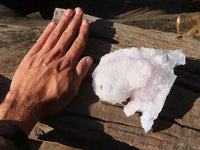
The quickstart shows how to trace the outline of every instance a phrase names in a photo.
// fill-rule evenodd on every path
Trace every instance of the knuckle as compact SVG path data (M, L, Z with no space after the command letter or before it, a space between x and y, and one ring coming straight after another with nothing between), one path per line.
M84 66L82 65L81 64L78 68L78 69L81 74L84 70Z
M66 68L71 69L72 63L71 59L66 59L60 63L59 66L59 70L62 70Z
M38 39L36 43L36 44L41 45L44 43L45 38L43 37L42 37Z
M67 60L69 61L65 61L64 66L67 68L71 66L71 61Z
M77 38L74 42L74 46L78 48L84 48L85 44L84 41L79 38Z
M81 64L77 67L79 68L77 68L80 73L81 74L85 72L85 70L86 62L85 61L81 62Z
M54 31L56 32L52 32L50 36L50 39L53 39L59 36L60 35L58 31Z
M51 33L52 30L50 26L48 26L44 31L45 32L42 34L47 35L50 33Z
M64 32L65 36L70 37L68 38L73 38L75 36L73 32L69 30L65 30Z
M61 44L59 46L55 47L51 50L51 53L56 56L57 55L64 50L63 49L62 47L64 46Z

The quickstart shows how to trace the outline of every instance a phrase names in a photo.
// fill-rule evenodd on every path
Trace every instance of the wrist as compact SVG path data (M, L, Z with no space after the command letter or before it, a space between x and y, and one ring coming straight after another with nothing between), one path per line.
M0 106L0 120L9 121L11 122L26 133L28 135L38 120L39 119L34 111L35 110L34 106L35 105L28 102L32 101L34 100L29 100L29 97L27 96L20 96L19 94L11 92L9 92L6 97L4 101Z
M17 148L21 150L24 149L22 150L28 149L28 145L27 142L28 138L26 134L20 129L13 124L12 122L6 121L0 121L0 136L4 136L3 137L12 141L13 142L9 144L12 144L13 143Z

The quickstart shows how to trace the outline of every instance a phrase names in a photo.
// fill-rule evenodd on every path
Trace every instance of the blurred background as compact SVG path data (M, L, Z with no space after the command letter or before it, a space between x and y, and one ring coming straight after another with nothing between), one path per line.
M176 13L200 11L200 0L0 0L0 3L12 9L13 9L19 13L23 16L36 12L39 12L44 19L51 19L52 17L53 12L56 7L65 8L74 8L78 6L83 8L84 12L88 14L106 19L114 19L118 17L120 15L139 8L144 8L149 11L152 10L161 10L163 13L168 14Z

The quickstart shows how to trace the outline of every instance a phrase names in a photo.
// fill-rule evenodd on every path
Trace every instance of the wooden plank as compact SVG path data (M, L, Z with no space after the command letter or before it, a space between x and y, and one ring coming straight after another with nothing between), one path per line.
M56 129L45 133L42 135L35 136L33 131L30 137L39 141L51 141L56 142L73 147L83 149L162 149L199 149L200 145L200 121L199 117L200 113L198 108L200 107L200 78L200 62L197 60L200 59L200 46L199 41L189 37L179 38L179 34L171 33L165 33L160 31L143 29L137 27L124 25L107 21L102 19L87 15L83 16L90 21L90 35L84 55L91 55L94 59L94 65L85 79L76 98L71 105L58 115L44 119L42 122ZM92 71L98 63L101 56L109 52L117 49L131 46L142 47L148 47L162 49L182 49L187 57L187 65L177 68L175 72L178 74L178 78L169 95L163 110L156 121L152 131L145 134L141 127L138 114L127 118L123 112L122 105L113 106L109 104L100 102L93 92L91 85L91 75ZM0 20L0 75L11 79L16 68L23 57L38 38L48 21L39 22L22 18L11 18L7 21ZM55 18L59 13L61 15L64 11L57 9L58 13L55 13ZM44 129L37 125L36 127L44 131Z
M193 16L200 15L200 12L187 13L169 14L162 10L154 10L147 8L137 8L139 9L132 10L116 17L116 19L111 19L111 21L120 23L128 25L131 25L139 27L146 29L153 29L165 32L172 32L177 33L176 25L176 21L179 16L185 16L189 17Z

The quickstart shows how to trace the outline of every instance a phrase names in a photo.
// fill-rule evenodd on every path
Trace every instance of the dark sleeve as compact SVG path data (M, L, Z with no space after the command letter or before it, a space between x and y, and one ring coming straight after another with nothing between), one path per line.
M0 136L0 150L18 150L16 146L12 143L12 141L2 136Z
M27 142L28 138L26 134L21 130L14 125L9 121L0 121L0 150L14 150L18 149L21 150L25 150L29 149L28 146Z

